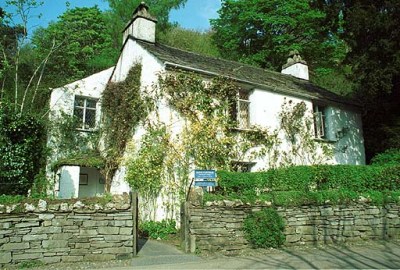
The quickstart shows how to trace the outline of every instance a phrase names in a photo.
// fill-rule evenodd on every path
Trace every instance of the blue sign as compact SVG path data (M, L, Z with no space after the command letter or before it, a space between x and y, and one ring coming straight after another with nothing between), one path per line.
M216 177L216 171L214 170L195 170L195 179L215 179Z
M195 181L195 186L202 187L215 187L216 185L216 181Z

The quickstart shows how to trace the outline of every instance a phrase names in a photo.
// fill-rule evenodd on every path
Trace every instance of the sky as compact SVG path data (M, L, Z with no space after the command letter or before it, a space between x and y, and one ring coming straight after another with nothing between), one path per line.
M176 22L183 27L203 31L210 28L209 20L218 16L217 12L221 5L221 0L188 0L184 8L177 10L173 10L170 15L170 22ZM39 8L31 11L31 18L29 19L28 30L30 33L39 26L46 27L49 22L57 20L57 17L63 13L66 9L66 2L70 2L70 8L79 7L90 7L96 5L101 9L104 10L108 9L108 4L103 0L43 0L43 5ZM6 7L5 0L0 0L0 6L9 12L12 10ZM40 20L38 17L39 13L41 15ZM150 11L151 13L151 6Z

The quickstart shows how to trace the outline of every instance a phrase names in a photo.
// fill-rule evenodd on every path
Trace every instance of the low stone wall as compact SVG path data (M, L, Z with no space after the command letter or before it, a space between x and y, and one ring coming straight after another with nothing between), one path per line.
M375 206L367 204L356 204L348 206L309 206L285 208L281 207L277 209L279 215L283 217L285 224L286 245L294 245L343 242L374 239L400 238L400 205L391 204L384 206ZM201 251L221 252L228 255L236 253L240 250L249 247L249 243L245 238L242 228L244 219L251 211L258 211L266 207L271 207L266 204L253 206L237 201L222 201L220 202L207 202L204 207L186 203L184 213L185 211L186 224L182 224L187 233L186 238L186 249L192 252Z
M38 264L45 264L63 262L69 262L111 260L123 257L131 257L133 253L134 241L133 229L134 223L134 212L130 198L126 196L115 196L112 201L105 204L78 201L48 202L41 199L36 203L15 204L11 206L0 205L0 268L10 264L17 264L34 261Z

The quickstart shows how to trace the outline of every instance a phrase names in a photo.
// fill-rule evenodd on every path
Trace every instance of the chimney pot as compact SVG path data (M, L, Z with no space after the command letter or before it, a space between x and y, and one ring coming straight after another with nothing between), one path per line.
M280 73L291 75L298 78L306 80L309 80L309 76L308 67L306 61L302 59L298 51L299 50L293 50L291 51L290 51L288 59L286 64L282 66L282 72Z

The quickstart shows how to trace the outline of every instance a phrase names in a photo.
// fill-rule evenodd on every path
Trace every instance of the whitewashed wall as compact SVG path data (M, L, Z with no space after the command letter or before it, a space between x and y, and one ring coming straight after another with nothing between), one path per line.
M100 183L101 176L100 175L99 170L95 168L91 168L81 167L80 170L80 174L87 174L88 176L88 181L87 185L79 185L79 190L78 197L81 198L93 197L104 193L104 182Z
M78 166L64 166L60 168L60 172L59 191L58 197L63 199L72 198L77 198L79 194L79 181L80 167Z
M69 85L54 90L51 99L52 111L56 113L61 110L72 115L74 95L76 94L90 97L99 98L104 90L110 77L112 82L119 82L125 80L130 69L137 64L142 64L141 85L142 92L152 87L162 73L166 70L164 64L138 44L134 39L128 39L114 69L109 69ZM333 144L340 150L335 151L335 156L328 162L334 164L365 164L365 158L360 115L348 109L333 106L328 108L330 118L334 119L329 127L332 134L338 129L345 127L350 131ZM250 112L251 124L274 129L279 126L278 115L285 100L285 96L281 94L270 92L260 89L254 89L249 98L251 103ZM152 202L140 200L141 213L142 217L160 220L167 218L179 219L179 208L178 193L173 196L171 194L161 196ZM158 100L158 113L150 116L151 120L156 121L156 118L167 125L168 131L173 134L179 134L183 128L184 122L167 104L164 100ZM126 169L123 165L114 176L111 192L118 194L131 191L125 179ZM291 100L295 103L304 101L310 113L312 112L312 102L306 99L287 97L286 101ZM267 169L268 160L261 158L253 168L254 171ZM137 143L145 132L144 127L138 126L132 139ZM84 188L78 194L83 196L92 193ZM177 206L171 210L170 205ZM131 153L127 152L126 157ZM283 147L288 147L283 143Z

